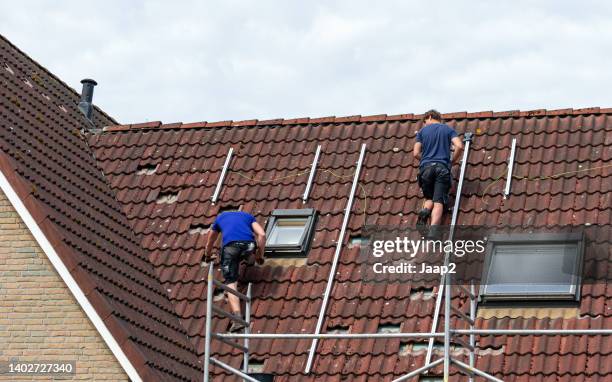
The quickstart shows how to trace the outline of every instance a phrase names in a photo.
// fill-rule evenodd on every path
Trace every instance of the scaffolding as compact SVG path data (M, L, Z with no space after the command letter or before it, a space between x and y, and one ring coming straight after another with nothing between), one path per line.
M397 378L393 382L405 381L427 372L438 365L443 365L443 382L449 381L451 364L456 366L458 370L468 376L470 382L477 376L489 381L502 382L502 380L475 367L476 343L476 336L516 336L539 335L547 336L594 335L612 335L612 329L479 329L475 327L478 296L473 285L455 285L459 292L467 296L469 301L469 312L465 312L452 305L452 278L450 272L442 276L438 290L431 331L426 333L320 333L322 326L339 256L352 206L355 191L366 150L366 145L362 144L342 226L316 327L315 333L250 333L252 296L249 282L246 295L229 288L214 278L214 268L212 263L209 264L207 288L206 328L203 382L210 382L210 365L213 364L246 381L260 382L249 374L249 339L264 340L284 339L289 340L309 339L313 340L308 357L305 374L310 374L318 341L322 339L350 339L354 340L375 339L429 339L428 348L424 365ZM233 294L245 302L245 318L235 316L213 305L213 291L216 287ZM212 338L243 351L242 370L234 368L211 355L211 344ZM460 200L472 136L470 132L464 135L465 148L462 159L455 201L452 213L449 240L452 240L459 210ZM212 321L213 313L241 323L245 326L244 333L214 333L212 329ZM469 351L467 364L452 356L450 346L453 341ZM432 362L434 339L443 339L444 346L442 356ZM457 316L468 324L469 329L455 329L451 327L451 315ZM444 331L438 331L438 320L444 298ZM512 157L509 161L509 172L511 174L516 141L512 141ZM313 173L321 150L318 146L312 166ZM214 196L217 196L225 171L223 171ZM231 148L223 170L227 168L232 153ZM446 252L444 262L448 265L451 253ZM306 201L310 187L308 186L302 199ZM506 184L504 196L509 195L509 184ZM467 335L467 341L459 339Z

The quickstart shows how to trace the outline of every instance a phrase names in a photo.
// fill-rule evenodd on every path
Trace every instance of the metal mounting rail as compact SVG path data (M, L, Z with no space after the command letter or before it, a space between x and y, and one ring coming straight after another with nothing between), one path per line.
M467 162L470 146L473 134L467 131L464 135L464 139L465 145L461 165L459 182L457 188L454 206L452 214L450 231L449 234L449 240L452 240L459 210L461 194ZM432 325L431 332L435 332L437 329L443 294L445 276L442 276L439 285ZM433 350L434 342L433 337L429 340L425 363L426 365L430 363ZM445 257L445 265L448 261L448 252Z
M535 335L556 336L583 335L587 336L598 335L612 335L612 329L475 329L477 296L472 282L469 290L464 286L458 285L459 289L470 297L469 316L451 306L451 274L444 275L438 291L434 320L431 332L418 333L320 333L338 262L366 150L366 145L363 143L345 212L344 218L327 284L319 317L317 323L316 333L250 333L251 313L251 283L248 286L246 295L228 289L213 278L213 265L209 266L208 276L204 373L204 382L209 382L210 363L216 365L249 382L258 382L248 374L248 348L250 339L270 340L275 339L313 339L305 373L310 373L319 339L352 339L409 338L413 339L426 338L430 339L426 363L421 367L397 378L392 382L401 382L426 372L436 366L444 364L444 380L448 381L450 365L454 365L472 381L475 375L490 381L499 382L504 381L475 368L475 352L476 347L475 336L520 336ZM213 292L215 285L229 293L233 293L246 302L245 313L245 320L213 306ZM212 338L244 351L244 361L242 371L235 368L211 356L211 342ZM472 134L467 132L464 137L465 147L451 224L448 241L453 239L467 163ZM213 312L247 324L244 333L212 333L211 323ZM450 336L469 336L469 343L459 338L454 339L469 349L469 365L450 356ZM450 315L451 309L470 324L470 329L454 329L450 327ZM431 362L431 354L434 338L444 338L444 356ZM443 294L445 298L445 323L443 332L436 332ZM231 148L226 161L225 171L231 157ZM447 252L444 259L447 265L451 254ZM244 345L231 341L244 338ZM218 188L222 182L223 172Z
M230 148L227 155L217 184L212 197L211 200L213 205L217 202L223 182L227 172L233 153L233 149L231 146Z
M320 334L322 325L324 319L329 297L332 288L338 262L342 247L351 210L364 158L366 151L366 144L362 144L349 197L346 207L343 221L340 233L338 238L335 252L324 295L322 304L315 330L315 334ZM314 356L318 343L318 338L315 338L311 345L305 369L305 374L309 374L313 364Z
M315 175L318 162L321 150L321 145L318 145L316 149L314 158L312 163L311 168L308 179L307 184L305 191L303 195L303 203L306 203L310 192L313 180Z
M514 165L516 149L517 139L513 138L511 146L511 151L508 160L508 169L505 187L504 192L504 199L508 198L510 194L510 190Z

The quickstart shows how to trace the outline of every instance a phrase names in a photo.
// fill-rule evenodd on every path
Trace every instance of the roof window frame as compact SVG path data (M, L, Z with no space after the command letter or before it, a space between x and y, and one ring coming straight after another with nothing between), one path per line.
M585 244L585 238L583 232L570 232L566 233L525 233L503 234L493 234L488 238L486 254L482 271L481 284L479 290L479 301L486 303L489 302L522 302L545 301L572 301L576 302L580 300L580 293L582 282L582 269L584 260ZM570 244L577 243L577 252L574 266L570 292L567 293L557 292L512 293L492 292L487 291L492 259L496 246L503 245L531 245L538 244L547 245Z
M298 244L270 244L266 243L265 251L266 257L275 258L294 258L298 257L303 258L307 257L314 232L314 228L317 216L317 211L312 208L304 209L279 209L273 210L266 224L266 236L269 241L274 228L278 222L284 219L299 218L307 218L304 230Z

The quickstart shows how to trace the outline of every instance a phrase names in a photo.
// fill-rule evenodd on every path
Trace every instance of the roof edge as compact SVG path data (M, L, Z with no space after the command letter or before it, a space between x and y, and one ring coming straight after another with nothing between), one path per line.
M33 63L55 80L75 95L80 98L81 94L76 90L46 68L37 61L14 44L6 37L0 33L0 38L7 42L11 47L29 59ZM94 104L91 105L96 109L96 111L102 114L110 120L117 123L117 120L109 115L99 107Z
M339 117L332 116L316 118L303 118L259 120L255 119L235 121L230 120L211 122L206 121L187 123L180 122L164 124L160 121L156 121L141 123L105 126L101 131L105 132L114 132L150 129L175 129L198 128L237 127L280 125L297 125L331 123L383 122L388 121L417 121L423 118L423 114L400 114L394 115L380 114L376 115L364 116L359 115ZM591 107L576 109L569 108L548 110L544 109L538 109L525 111L515 110L496 112L492 111L472 112L455 112L442 114L443 118L452 120L473 119L498 118L529 117L590 115L595 114L612 114L612 108Z
M8 198L10 202L58 273L107 345L126 373L132 381L142 382L143 380L129 358L124 351L94 307L81 287L73 277L67 266L57 252L51 240L47 236L39 224L32 215L7 177L0 167L0 188Z

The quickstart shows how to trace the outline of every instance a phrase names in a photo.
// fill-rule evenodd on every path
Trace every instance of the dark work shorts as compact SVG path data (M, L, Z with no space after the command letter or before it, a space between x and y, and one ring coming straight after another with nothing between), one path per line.
M448 197L451 186L451 177L450 170L443 164L434 162L425 164L424 167L419 170L418 181L424 195L427 200L433 200L433 202L441 203L446 206L448 203Z
M249 241L235 241L229 243L223 247L221 257L221 268L225 284L229 284L238 281L239 269L239 265L241 261L246 259L255 251L256 247L255 242Z

